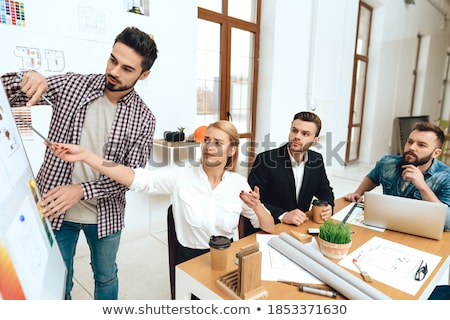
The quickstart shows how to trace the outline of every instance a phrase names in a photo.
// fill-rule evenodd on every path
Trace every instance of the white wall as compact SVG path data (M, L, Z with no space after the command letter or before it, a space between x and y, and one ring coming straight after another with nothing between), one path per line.
M257 125L256 132L257 151L276 146L286 141L292 117L298 111L313 110L323 118L323 129L318 150L324 154L329 173L341 171L346 148L338 146L346 140L351 83L358 0L263 0L262 13ZM2 39L2 61L0 73L20 69L19 60L13 55L17 45L37 48L44 54L45 48L64 51L65 67L61 72L104 72L114 37L126 26L134 25L154 34L160 52L149 79L138 84L137 89L157 117L156 138L161 138L164 131L184 126L189 135L195 128L196 98L196 35L197 7L196 1L174 0L150 0L150 17L124 12L126 1L90 0L65 1L63 15L59 0L25 1L27 28L0 24L0 35ZM393 140L393 118L407 115L412 93L412 76L418 31L423 35L422 54L419 71L417 97L413 115L429 114L431 120L437 120L440 113L440 104L450 29L441 30L444 20L441 14L426 0L416 0L416 5L406 5L402 0L366 0L374 9L363 132L360 158L361 162L372 163L385 153L391 152ZM270 132L271 145L262 145ZM49 74L44 65L39 71Z
M258 141L264 141L264 136L270 133L271 141L278 145L286 140L292 116L298 111L309 110L316 112L323 120L320 150L328 164L327 169L329 173L343 171L342 162L346 149L338 144L346 142L349 113L351 84L358 4L358 0L286 0L282 1L264 0L262 13L258 110L256 135ZM381 0L367 0L368 5L374 6L364 122L362 136L360 162L373 163L382 155L393 151L393 118L401 116L409 116L408 111L411 104L413 73L418 32L423 36L422 43L421 62L418 72L418 85L413 115L428 115L433 122L439 118L447 49L449 45L450 26L445 30L441 30L444 20L442 15L426 0L416 0L416 5L406 5L403 1ZM260 145L257 152L268 147ZM326 136L327 131L333 134Z
M150 16L143 16L126 12L126 1L90 0L65 1L55 0L22 0L25 7L25 17L27 26L23 27L0 24L0 36L2 40L0 74L10 71L17 71L30 68L22 60L15 56L16 48L21 46L34 48L39 51L43 62L41 66L34 66L38 71L46 75L70 71L82 73L104 73L115 36L128 26L136 26L149 33L154 35L159 51L158 57L147 80L138 82L136 88L155 115L157 120L155 138L162 138L165 130L174 130L180 126L186 127L186 132L191 132L195 129L196 109L196 68L195 64L197 7L196 1L174 0L150 0ZM34 137L23 139L33 171L36 173L42 161L44 148L40 138ZM149 197L132 192L127 192L127 215L145 212L150 212ZM64 65L59 72L48 71L45 55L45 49L60 50L64 55ZM46 135L48 131L49 107L37 107L33 112L33 124Z
M115 36L127 26L136 26L149 33L154 35L159 51L159 55L147 80L138 82L136 89L142 96L157 117L157 127L156 136L161 138L165 130L174 130L179 126L186 127L186 132L191 132L195 129L196 95L196 69L195 64L197 7L195 1L172 0L150 0L150 16L143 16L126 12L126 1L91 0L64 1L63 8L60 0L44 0L38 1L24 0L27 27L22 27L0 24L0 36L2 40L2 62L0 66L0 73L27 69L15 55L16 46L32 47L39 49L43 62L42 67L36 69L46 75L70 71L84 73L104 73ZM45 57L45 49L60 50L64 53L65 67L59 72L49 72L46 66Z
M415 105L413 115L429 115L431 121L437 121L440 113L440 101L442 94L442 80L444 76L444 71L446 52L449 45L449 30L440 30L444 20L442 15L426 0L416 0L414 5L407 5L402 1L379 0L376 4L372 29L373 34L369 56L368 86L366 96L366 109L364 119L364 128L362 140L361 161L373 163L382 155L386 153L394 152L393 148L396 144L393 129L393 118L403 116L409 116L408 111L411 105L413 76L417 46L417 33L423 35L421 58L418 74Z
M264 141L264 137L270 133L272 147L287 141L290 125L294 114L300 111L309 110L318 114L323 122L320 144L316 149L320 151L329 165L328 172L332 171L331 165L338 166L345 157L345 147L337 148L338 144L346 139L353 59L353 50L355 38L358 0L310 0L306 1L286 0L282 1L264 0L262 14L260 60L260 74L258 86L258 106L256 136L256 141ZM267 149L267 145L259 145L257 152ZM331 152L336 147L338 152Z

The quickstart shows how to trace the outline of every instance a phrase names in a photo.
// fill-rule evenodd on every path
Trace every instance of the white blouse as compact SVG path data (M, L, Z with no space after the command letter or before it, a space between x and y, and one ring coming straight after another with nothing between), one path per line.
M253 209L249 208L239 197L241 190L250 191L251 189L244 177L236 172L225 171L222 180L213 191L202 166L197 167L166 167L155 170L149 170L141 168L134 169L135 177L129 189L150 194L171 194L175 226L178 241L185 247L200 249L209 249L209 240L211 235L220 235L232 238L238 225L241 214L249 218L254 228L259 228L259 221ZM267 213L270 213L266 208Z

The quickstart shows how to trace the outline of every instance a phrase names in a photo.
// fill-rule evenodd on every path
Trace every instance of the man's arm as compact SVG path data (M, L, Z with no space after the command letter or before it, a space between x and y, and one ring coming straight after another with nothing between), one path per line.
M420 169L412 164L408 164L403 166L402 177L404 181L410 181L419 191L421 195L422 200L430 201L431 202L436 202L440 203L442 201L438 197L432 190L425 181L424 175Z
M2 81L9 100L16 103L20 103L20 107L24 104L23 100L27 98L26 105L29 107L37 104L42 101L42 97L47 93L48 87L47 79L41 74L33 70L30 71L17 73L8 73L2 76ZM22 96L24 98L18 98L18 96ZM13 103L10 104L14 107Z
M321 155L319 155L322 164L321 169L319 184L315 193L314 196L321 200L326 200L330 206L331 207L326 210L327 214L325 214L325 219L329 218L328 213L331 217L334 206L334 202L335 198L334 193L327 175L323 161L323 159Z
M297 226L302 224L309 219L306 214L306 213L297 208L280 215L278 218L281 222L286 224L297 225ZM331 208L330 211L331 213Z
M344 198L348 201L356 202L360 202L365 192L373 190L377 185L369 178L367 176L365 177L364 177L358 188L352 193L347 194Z

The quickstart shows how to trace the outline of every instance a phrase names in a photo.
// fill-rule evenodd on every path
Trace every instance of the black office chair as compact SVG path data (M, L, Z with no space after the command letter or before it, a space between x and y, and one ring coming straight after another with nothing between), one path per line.
M167 230L169 265L169 271L171 294L171 299L175 301L175 271L178 241L177 239L173 215L173 206L169 205L167 213ZM245 237L245 236L254 232L254 231L249 233L248 234L246 230L249 226L253 228L251 224L249 219L241 215L240 218L238 228L239 238ZM199 299L194 296L190 299Z
M450 285L439 285L435 287L435 288L428 299L429 300L450 300Z
M240 239L247 236L257 232L261 230L262 229L256 228L255 229L248 218L241 215L240 218L238 227L238 231L239 237Z
M167 227L168 245L169 267L170 284L171 292L171 299L174 300L175 298L175 271L176 259L177 239L174 222L172 207L172 205L168 206L167 219Z

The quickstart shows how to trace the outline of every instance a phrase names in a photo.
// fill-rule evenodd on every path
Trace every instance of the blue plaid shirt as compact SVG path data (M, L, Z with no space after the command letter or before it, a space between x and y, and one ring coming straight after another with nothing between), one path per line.
M405 182L402 178L401 171L399 165L402 159L402 155L385 155L377 162L375 168L366 176L369 178L377 185L382 185L383 193L389 195L398 196L422 200L420 192L412 183ZM435 158L428 171L423 175L426 183L440 200L442 202L450 206L450 167ZM450 207L447 211L447 216L445 226L445 230L450 231Z

